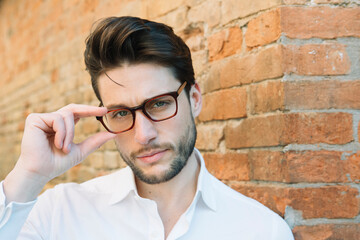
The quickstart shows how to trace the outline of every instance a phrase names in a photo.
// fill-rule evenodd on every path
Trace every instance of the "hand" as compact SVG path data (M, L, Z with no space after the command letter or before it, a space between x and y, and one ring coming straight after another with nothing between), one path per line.
M20 189L14 194L14 181L26 181L19 186L19 182L15 186L22 188L33 189L27 195L26 200L37 196L34 196L41 186L40 191L47 182L65 172L82 161L92 152L98 148L107 141L115 137L117 135L107 132L101 132L92 136L78 144L73 143L75 125L81 118L99 116L106 114L107 108L82 105L70 104L53 113L31 114L27 118L21 146L21 155L14 169L5 180L4 185L5 194L17 195ZM27 186L30 184L39 186ZM24 201L23 197L19 198Z

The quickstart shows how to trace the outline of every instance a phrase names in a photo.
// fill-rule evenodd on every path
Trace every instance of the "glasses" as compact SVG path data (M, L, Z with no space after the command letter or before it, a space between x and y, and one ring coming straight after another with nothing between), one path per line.
M101 122L101 123L107 131L117 134L131 130L134 126L136 114L134 113L138 110L141 110L147 118L155 122L163 121L169 119L173 117L177 114L178 108L178 104L177 99L180 94L187 84L186 80L179 88L177 91L167 93L156 96L150 99L146 100L140 105L132 108L124 107L108 111L104 116L97 116L96 119Z

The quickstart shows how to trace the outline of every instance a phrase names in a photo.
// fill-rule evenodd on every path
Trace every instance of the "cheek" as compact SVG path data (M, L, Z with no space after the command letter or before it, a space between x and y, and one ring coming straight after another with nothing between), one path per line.
M192 116L191 113L190 108L186 105L187 106L182 106L182 107L181 111L179 108L177 115L171 119L170 118L168 123L166 123L166 127L168 134L171 134L171 136L179 136L183 135L184 131L186 131L188 126L191 121Z
M130 136L132 135L128 133L121 133L123 134L118 134L114 140L115 140L116 146L118 151L123 154L127 155L134 151L134 138Z

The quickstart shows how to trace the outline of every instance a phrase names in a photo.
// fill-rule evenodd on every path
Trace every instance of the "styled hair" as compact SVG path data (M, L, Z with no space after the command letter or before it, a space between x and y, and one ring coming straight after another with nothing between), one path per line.
M86 48L84 53L86 69L89 73L91 77L92 86L97 97L101 102L98 86L98 77L102 74L117 67L121 67L125 63L130 64L151 63L170 68L175 78L182 82L187 81L186 91L189 93L190 88L195 82L190 50L181 38L176 35L171 27L164 24L134 17L124 16L126 17L111 17L100 20L96 25L94 29L86 39Z

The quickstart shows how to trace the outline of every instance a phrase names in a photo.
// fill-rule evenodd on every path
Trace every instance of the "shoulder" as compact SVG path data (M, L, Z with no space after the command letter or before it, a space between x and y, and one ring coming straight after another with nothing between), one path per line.
M70 198L75 197L77 194L87 196L85 195L100 194L110 194L114 192L114 184L126 175L127 169L125 168L109 174L107 175L101 176L82 183L62 183L57 185L53 188L46 191L39 197L39 200L45 199L49 199L65 198L63 197Z
M283 218L273 211L259 202L240 193L232 189L211 175L211 181L214 191L217 204L217 212L225 218L236 225L240 225L246 226L247 229L261 229L262 234L268 234L268 236L275 236L277 237L268 239L293 239L291 231L288 225Z

